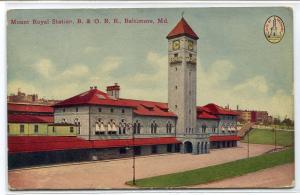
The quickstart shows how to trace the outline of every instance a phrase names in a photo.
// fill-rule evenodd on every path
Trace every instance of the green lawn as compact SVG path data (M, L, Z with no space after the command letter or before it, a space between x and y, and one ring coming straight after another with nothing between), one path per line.
M292 162L294 162L294 151L292 147L288 149L283 151L272 153L262 155L246 159L239 160L223 164L197 169L189 171L176 173L148 178L136 180L136 184L138 187L153 188L165 188L185 186L201 184L233 177L243 175L248 173L275 166ZM132 180L126 183L132 186Z
M274 133L272 130L262 129L255 129L250 132L249 137L250 143L261 144L269 144L274 145L274 137L275 139ZM279 130L277 131L276 132L276 139L277 145L285 146L289 146L293 145L294 136L294 132L292 131L285 131ZM243 142L247 142L247 134L242 141Z

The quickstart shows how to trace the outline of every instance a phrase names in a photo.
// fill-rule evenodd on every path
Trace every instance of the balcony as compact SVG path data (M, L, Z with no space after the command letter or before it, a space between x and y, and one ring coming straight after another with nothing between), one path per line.
M169 58L170 65L171 64L182 63L182 57L180 57L176 56L178 57L173 57Z
M197 61L196 58L192 57L186 57L185 59L187 63L189 63L195 65Z

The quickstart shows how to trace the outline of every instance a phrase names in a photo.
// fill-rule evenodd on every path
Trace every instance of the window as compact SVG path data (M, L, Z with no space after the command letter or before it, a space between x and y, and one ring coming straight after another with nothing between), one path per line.
M38 133L38 125L34 125L34 133Z
M76 107L76 112L78 112L78 107Z
M133 125L133 133L136 134L140 134L141 132L141 125L139 121L136 121Z
M178 88L176 84L175 89L177 89Z
M155 145L154 144L151 148L151 150L152 154L156 154L157 152L157 146Z
M212 127L212 132L215 133L216 131L216 127Z
M10 125L8 125L7 128L8 133L10 133Z
M24 124L20 125L20 133L23 134L24 132L24 125L22 125Z
M189 54L189 57L192 58L192 54Z
M73 133L74 131L74 127L70 127L70 133Z
M55 133L56 133L56 130L54 126L53 125L52 132Z
M174 53L174 57L178 57L178 56L177 52L175 55Z
M177 109L177 105L175 105L175 109Z
M206 131L206 124L202 124L202 133L205 133Z
M167 134L172 132L172 124L168 121L166 125Z
M98 108L98 112L102 112L102 109L100 108Z
M110 110L112 114L114 111L114 109L112 108Z
M125 113L125 109L122 109L122 113Z
M156 122L154 120L151 124L151 134L156 134L157 132L157 128L158 126Z
M191 109L189 109L189 114L191 114Z
M63 112L65 112L65 108L63 108Z
M119 151L120 154L126 154L127 153L127 149L124 147L122 148L120 148Z
M62 123L66 123L66 121L63 117L62 122Z

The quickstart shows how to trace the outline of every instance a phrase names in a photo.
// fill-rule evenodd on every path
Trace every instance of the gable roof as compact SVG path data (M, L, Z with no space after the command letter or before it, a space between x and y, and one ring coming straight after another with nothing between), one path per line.
M127 103L131 105L136 109L134 109L134 113L138 115L149 116L172 117L176 117L178 116L174 113L170 111L169 111L167 103L156 102L140 100L124 99L121 100L128 102Z
M197 112L197 118L200 119L218 119L218 117L214 115L209 113L209 112L202 110L198 111Z
M68 106L85 105L104 105L113 106L128 107L132 107L129 105L127 105L127 103L121 100L115 99L112 98L105 93L97 89L93 88L88 91L85 92L67 99L60 102L54 105L54 107L64 107Z
M92 89L90 90L60 102L54 105L54 107L66 107L70 106L91 105L101 105L108 106L125 107L129 107L133 108L133 112L138 115L149 116L172 117L178 117L174 113L169 111L167 103L156 102L140 100L124 99L114 99L103 92L97 89Z
M168 39L174 38L179 36L183 36L184 35L196 40L200 38L197 35L188 24L183 17L182 18L172 30L167 36Z
M231 115L235 116L239 114L238 113L234 111L227 109L224 108L215 104L211 103L204 106L196 108L198 109L201 109L211 114L216 115Z

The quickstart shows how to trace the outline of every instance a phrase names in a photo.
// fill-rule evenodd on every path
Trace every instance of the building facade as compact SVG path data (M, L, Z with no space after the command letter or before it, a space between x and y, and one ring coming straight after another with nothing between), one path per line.
M236 126L238 113L221 107L213 103L202 106L197 106L197 76L197 43L198 37L183 17L167 36L168 42L168 79L168 103L129 99L125 99L120 96L121 88L117 83L107 87L105 92L93 87L82 93L55 104L53 114L54 123L47 126L53 134L55 124L61 126L70 124L76 128L76 137L64 142L67 138L45 136L42 140L47 140L47 147L40 142L30 147L25 143L17 146L13 144L21 138L11 137L12 143L9 142L9 153L13 162L17 162L24 157L22 151L26 151L31 160L36 152L39 159L44 159L47 163L50 155L52 159L63 157L67 161L74 158L77 153L82 155L82 159L91 160L126 157L133 154L138 155L144 155L171 152L177 152L197 154L208 153L211 148L234 147L239 139ZM55 154L56 149L60 151Z

